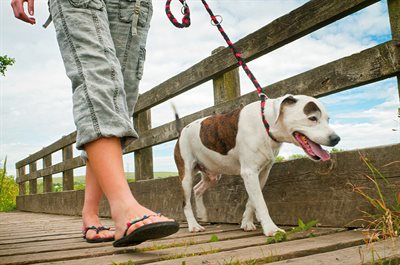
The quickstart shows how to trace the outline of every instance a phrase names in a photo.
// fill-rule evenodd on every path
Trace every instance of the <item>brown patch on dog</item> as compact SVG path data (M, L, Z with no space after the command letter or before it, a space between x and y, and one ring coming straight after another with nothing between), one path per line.
M221 114L212 116L205 119L201 122L200 134L200 138L204 146L211 150L212 150L226 156L228 152L235 147L236 143L236 138L238 130L238 124L240 112L242 108L239 108L225 114Z
M183 190L182 183L185 172L184 161L182 157L179 144L179 140L178 140L175 146L174 153L174 157L175 161L178 171L178 173L181 184L180 186L181 188L183 199L183 207L185 207L184 188Z
M321 112L321 111L317 105L315 104L317 103L315 103L311 101L312 102L307 103L304 108L303 111L306 115L308 115L315 112Z

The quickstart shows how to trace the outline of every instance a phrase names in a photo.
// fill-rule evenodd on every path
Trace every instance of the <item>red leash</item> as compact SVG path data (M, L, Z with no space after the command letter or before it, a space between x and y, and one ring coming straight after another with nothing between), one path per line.
M221 25L221 21L217 21L219 16L214 15L212 11L209 6L205 0L201 0L203 4L210 16L212 21L212 25L216 26L228 45L232 53L236 57L239 66L241 66L256 88L259 97L261 101L261 114L263 123L266 130L271 139L278 142L273 136L270 132L270 127L265 117L264 112L267 96L262 92L262 88L242 57L242 54L239 52L237 50L229 38L224 30ZM166 5L166 13L172 24L179 28L184 28L190 26L190 9L185 0L178 0L183 4L182 10L183 18L181 23L178 22L176 18L172 14L170 8L170 4L172 0L167 0Z

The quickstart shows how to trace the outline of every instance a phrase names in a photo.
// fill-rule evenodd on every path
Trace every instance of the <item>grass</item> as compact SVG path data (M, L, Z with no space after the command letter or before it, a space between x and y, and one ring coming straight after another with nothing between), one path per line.
M7 158L5 158L2 166L0 169L0 212L5 212L12 211L16 209L16 197L18 194L18 186L13 176L7 176L6 172L6 168Z
M83 190L85 187L85 176L74 176L74 190ZM58 191L62 191L62 178L63 177L59 176L57 177L53 177L53 191L58 192ZM172 176L176 176L179 174L176 172L154 172L154 177L157 178L163 178ZM134 182L135 180L135 172L125 172L126 177L129 183L130 182ZM43 179L41 178L37 180L37 187L38 193L43 193ZM27 187L27 192L29 192L29 187Z
M273 236L267 237L267 242L268 244L275 243L280 243L278 242L286 241L288 236L295 233L307 231L309 230L319 222L316 220L312 220L306 223L305 223L300 219L298 219L298 226L291 229L291 230L284 232L279 231ZM316 236L312 233L311 233L307 236L310 237L314 237Z
M400 191L395 186L390 184L386 177L364 156L360 155L361 160L365 163L371 173L364 175L367 180L371 182L373 188L372 190L365 187L350 184L353 191L361 196L372 206L373 210L372 212L362 211L364 215L361 221L366 222L368 230L366 234L368 243L381 239L386 239L400 236ZM391 163L400 163L400 161L396 161Z

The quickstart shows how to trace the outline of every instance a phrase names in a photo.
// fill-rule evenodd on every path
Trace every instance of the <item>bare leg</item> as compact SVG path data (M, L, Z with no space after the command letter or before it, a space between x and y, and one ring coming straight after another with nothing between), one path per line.
M140 205L133 196L126 181L123 167L122 152L119 138L113 137L111 138L101 138L85 145L85 149L88 155L88 159L90 162L91 168L100 186L108 200L110 206L112 218L115 223L116 228L115 235L115 239L120 239L125 231L127 222L144 215L151 215L156 213ZM164 221L172 221L172 220L162 216L160 217L157 216L148 218L129 227L128 234L137 228L146 224Z
M99 219L99 204L101 199L103 195L101 188L94 175L93 170L89 161L87 161L86 166L86 173L85 184L86 182L85 191L84 204L82 212L83 228L84 229L87 227L94 225L94 226L98 227L102 226ZM114 237L114 232L106 230L100 231L97 235L95 230L88 230L86 234L86 238L90 239L99 238L109 238Z

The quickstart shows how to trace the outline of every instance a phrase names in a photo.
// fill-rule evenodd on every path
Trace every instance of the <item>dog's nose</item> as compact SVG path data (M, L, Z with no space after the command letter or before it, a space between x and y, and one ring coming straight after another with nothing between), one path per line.
M338 144L341 138L336 134L333 134L329 136L330 144L330 146L334 146Z

